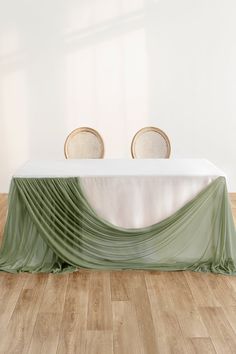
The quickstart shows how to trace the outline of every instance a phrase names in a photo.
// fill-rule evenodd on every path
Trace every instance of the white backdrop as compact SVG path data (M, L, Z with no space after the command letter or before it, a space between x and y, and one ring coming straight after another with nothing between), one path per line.
M130 157L130 142L135 132L143 126L154 125L166 131L170 138L172 146L172 157L190 157L207 158L224 170L229 177L230 191L236 191L236 50L236 0L36 0L0 0L0 192L7 192L11 174L28 159L63 159L63 145L68 132L79 126L90 126L99 130L105 141L107 158Z

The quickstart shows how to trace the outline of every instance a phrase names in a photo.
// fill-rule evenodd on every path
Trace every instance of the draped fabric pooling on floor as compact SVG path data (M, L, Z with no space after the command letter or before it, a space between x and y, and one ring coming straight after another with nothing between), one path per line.
M74 271L82 268L107 270L118 269L174 270L187 270L229 274L236 274L236 234L226 184L225 177L219 177L173 215L162 221L148 227L136 229L126 229L115 226L99 217L87 201L80 184L80 177L68 178L12 178L9 199L9 208L2 247L0 253L0 270L10 272L55 272Z

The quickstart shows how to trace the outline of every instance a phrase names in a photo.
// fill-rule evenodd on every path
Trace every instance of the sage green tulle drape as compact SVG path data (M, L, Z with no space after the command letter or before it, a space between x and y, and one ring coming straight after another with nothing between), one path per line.
M224 177L219 177L187 204L173 215L166 219L149 227L138 229L124 229L115 226L100 218L88 203L80 185L80 178L16 178L12 180L9 199L9 209L0 256L0 270L10 272L56 272L71 271L81 268L104 269L137 269L160 270L188 270L230 274L236 274L236 235L225 181Z

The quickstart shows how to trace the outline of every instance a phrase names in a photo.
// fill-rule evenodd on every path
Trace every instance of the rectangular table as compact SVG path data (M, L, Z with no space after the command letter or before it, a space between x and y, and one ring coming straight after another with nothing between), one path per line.
M190 159L126 160L110 160L70 160L35 162L29 162L15 173L14 177L21 178L39 178L48 177L53 178L80 177L80 182L84 192L88 201L100 216L115 225L126 228L137 228L149 226L160 221L173 214L193 198L205 187L220 176L225 176L223 172L207 160Z
M228 197L225 176L223 172L207 160L189 159L153 159L148 160L72 160L29 162L13 175L11 187L8 217L4 234L4 242L0 255L0 270L15 272L22 271L57 272L82 268L109 269L141 269L182 270L187 269L231 274L235 273L236 244L235 229Z

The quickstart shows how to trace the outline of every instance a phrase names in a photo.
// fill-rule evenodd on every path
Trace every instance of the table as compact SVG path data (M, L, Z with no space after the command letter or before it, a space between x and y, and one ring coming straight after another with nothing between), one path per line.
M62 178L79 176L81 185L88 201L97 213L101 217L115 225L126 228L139 228L149 226L160 221L173 214L199 193L204 188L220 176L226 177L224 173L210 162L202 159L168 159L124 160L120 159L94 160L89 159L87 160L65 160L57 161L29 162L21 168L15 173L14 177L25 178L37 177L35 178L51 177Z
M106 269L117 269L190 270L232 274L236 271L236 244L235 229L228 197L225 174L210 162L202 159L190 159L120 160L73 160L29 162L15 173L12 180L8 216L4 234L4 241L0 256L0 270L15 272L23 271L36 272L52 272L71 271L81 268Z

